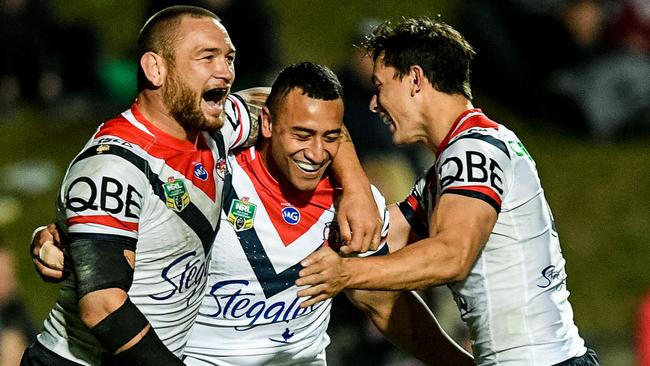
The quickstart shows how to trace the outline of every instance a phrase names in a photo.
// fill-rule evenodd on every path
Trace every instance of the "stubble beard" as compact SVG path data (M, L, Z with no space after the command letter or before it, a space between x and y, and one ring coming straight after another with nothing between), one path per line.
M163 100L171 116L187 131L198 132L198 131L217 132L223 125L223 113L212 123L203 113L200 106L202 99L201 95L195 92L184 83L180 79L174 71L173 73L168 80L168 84L165 88L163 94Z

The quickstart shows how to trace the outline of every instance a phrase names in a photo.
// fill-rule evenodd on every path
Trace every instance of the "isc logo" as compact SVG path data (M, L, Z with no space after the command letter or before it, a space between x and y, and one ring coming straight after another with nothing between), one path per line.
M294 225L300 222L300 213L296 208L292 207L286 207L281 210L284 221L291 225Z

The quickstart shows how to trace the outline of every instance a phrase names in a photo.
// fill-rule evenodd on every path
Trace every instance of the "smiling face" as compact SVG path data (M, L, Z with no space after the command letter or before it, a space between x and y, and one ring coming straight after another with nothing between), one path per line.
M381 119L388 125L393 136L394 143L399 144L403 144L414 143L414 131L411 126L414 119L415 110L411 96L413 89L413 85L410 74L404 75L401 79L395 76L397 71L393 66L386 66L383 62L383 57L381 56L374 61L372 81L374 85L374 92L369 107L372 112L378 113Z
M205 130L215 131L221 128L224 122L224 105L234 78L234 65L235 49L225 28L217 20L207 17L196 18L185 16L178 27L174 44L174 60L168 60L168 72L166 81L162 87L163 101L169 112L185 129L194 131Z
M275 115L271 116L267 108L263 109L262 134L266 140L262 147L262 157L270 173L281 183L289 183L296 189L302 191L314 191L339 148L344 108L342 99L324 100L311 98L303 94L302 90L294 88L287 94Z

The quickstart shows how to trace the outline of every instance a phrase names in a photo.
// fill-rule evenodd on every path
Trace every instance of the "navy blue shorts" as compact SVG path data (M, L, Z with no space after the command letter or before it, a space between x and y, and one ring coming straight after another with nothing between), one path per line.
M591 349L587 349L587 351L584 355L577 357L572 358L562 362L555 366L600 366L599 360L595 352Z
M41 345L38 341L35 341L26 349L21 360L20 366L81 366L81 365L62 357Z

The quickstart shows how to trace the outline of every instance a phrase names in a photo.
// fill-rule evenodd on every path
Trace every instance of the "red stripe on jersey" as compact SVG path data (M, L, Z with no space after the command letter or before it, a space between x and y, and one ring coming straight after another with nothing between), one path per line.
M122 221L117 218L113 216L107 215L94 215L92 216L77 216L71 217L66 220L68 227L78 224L96 224L110 227L122 230L136 232L138 231L138 222L130 222Z
M325 178L321 180L314 192L304 193L291 188L283 190L278 183L271 175L263 164L258 154L253 157L251 148L237 154L237 161L252 181L256 191L262 202L265 209L284 245L288 246L310 229L318 220L325 210L329 210L341 190L332 187L329 179ZM282 210L287 207L293 207L300 212L300 221L293 225L284 220Z
M443 140L438 147L437 154L443 150L448 145L450 140L462 132L474 127L487 128L498 128L498 124L485 116L480 109L470 109L463 112L454 122L449 130L447 136ZM463 121L466 116L472 113L481 113L470 117ZM462 122L462 125L458 125Z
M406 203L412 208L418 218L426 222L426 219L424 210L419 201L415 196L409 195L406 199Z
M189 141L178 139L166 133L155 126L139 113L135 102L130 109L138 122L142 123L153 136L134 126L122 116L113 119L103 124L96 134L95 138L108 135L118 137L126 141L139 146L152 156L165 161L168 166L182 174L214 202L216 198L216 187L214 177L214 171L215 159L202 134L198 134L195 145ZM196 176L194 172L198 164L202 165L208 175L207 179L203 180ZM164 180L169 177L159 177Z
M489 187L485 186L475 185L473 186L458 186L450 187L444 190L446 192L456 190L473 191L481 193L493 199L498 205L500 208L502 201L498 193Z

